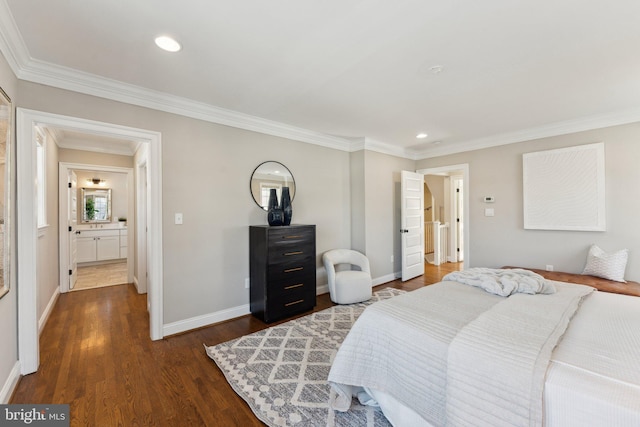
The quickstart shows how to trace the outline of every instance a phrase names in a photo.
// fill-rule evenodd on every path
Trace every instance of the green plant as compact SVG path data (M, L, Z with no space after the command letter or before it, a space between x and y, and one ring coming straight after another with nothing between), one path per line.
M94 198L87 198L86 201L85 209L86 217L88 220L94 220L95 218L95 203L93 199Z

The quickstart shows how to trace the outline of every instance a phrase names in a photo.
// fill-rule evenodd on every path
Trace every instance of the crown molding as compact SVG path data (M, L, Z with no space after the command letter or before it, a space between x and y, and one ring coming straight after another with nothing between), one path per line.
M8 6L5 0L0 0L0 49L14 73L19 79L121 102L219 124L299 141L345 151L351 151L351 145L349 140L226 109L157 91L144 88L32 58L22 38Z
M31 57L5 0L0 0L0 50L17 78L23 80L147 108L232 127L303 142L343 151L352 152L364 149L413 160L419 160L549 137L590 130L640 121L640 109L594 116L554 123L524 130L449 144L445 141L436 147L417 151L396 146L369 138L347 138L330 135L254 116L126 83L35 59Z
M415 153L415 160L430 158L505 145L580 132L633 123L640 121L640 109L633 109L624 111L590 116L577 119L553 123L533 128L458 143L454 145L448 145L444 142L437 147L424 150Z
M0 0L0 51L4 56L13 72L19 77L19 72L22 64L27 63L30 59L28 50L13 18L13 16L5 0Z

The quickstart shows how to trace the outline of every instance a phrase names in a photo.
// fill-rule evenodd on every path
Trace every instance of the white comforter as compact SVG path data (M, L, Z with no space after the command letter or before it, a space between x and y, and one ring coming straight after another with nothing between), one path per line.
M443 282L370 306L358 320L337 354L328 379L337 394L332 404L335 409L346 410L350 405L352 396L362 387L381 391L404 403L432 425L464 425L469 423L469 416L473 416L473 424L508 425L541 425L542 393L545 372L551 351L583 297L594 289L587 287L561 284L557 293L549 295L529 295L519 294L506 298L490 294L476 288L454 282ZM540 324L547 324L541 334Z

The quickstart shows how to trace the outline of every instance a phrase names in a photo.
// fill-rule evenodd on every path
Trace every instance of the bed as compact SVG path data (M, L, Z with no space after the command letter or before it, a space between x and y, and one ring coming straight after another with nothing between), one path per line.
M354 325L335 358L329 377L332 388L331 406L338 410L348 410L352 395L369 404L378 405L394 426L484 425L495 427L500 425L591 426L640 426L640 297L599 291L612 284L577 275L544 272L548 283L556 289L556 293L529 295L515 293L508 298L487 293L482 289L452 281L444 281L370 306ZM617 290L633 294L640 285L631 283ZM548 321L547 332L540 333L537 325ZM567 305L554 308L561 297L568 301Z

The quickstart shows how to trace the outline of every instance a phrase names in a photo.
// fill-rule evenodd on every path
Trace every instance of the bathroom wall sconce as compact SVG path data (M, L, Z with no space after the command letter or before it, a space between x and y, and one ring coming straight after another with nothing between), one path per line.
M98 185L102 186L106 185L106 180L98 178L90 178L86 180L89 185Z

